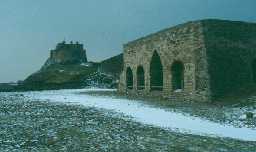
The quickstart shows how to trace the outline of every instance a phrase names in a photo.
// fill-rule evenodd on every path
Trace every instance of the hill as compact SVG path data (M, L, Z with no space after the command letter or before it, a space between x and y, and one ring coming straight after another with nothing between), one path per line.
M57 89L80 88L89 87L112 88L116 88L119 79L119 75L121 71L122 67L122 54L115 56L98 63L90 62L77 64L53 64L45 66L45 65L37 72L32 74L23 81L22 85L17 86L15 90L42 90Z
M119 78L119 76L123 67L123 54L118 54L120 55L117 55L108 59L104 60L100 63L99 70L103 73L110 74L117 78L118 80Z
M91 75L89 74L94 73L97 71L98 65L96 63L89 66L81 64L63 64L65 65L60 64L56 64L46 67L48 68L43 68L39 71L29 76L29 77L24 80L22 87L26 90L37 90L52 89L73 88L78 88L89 85L86 83L86 79Z

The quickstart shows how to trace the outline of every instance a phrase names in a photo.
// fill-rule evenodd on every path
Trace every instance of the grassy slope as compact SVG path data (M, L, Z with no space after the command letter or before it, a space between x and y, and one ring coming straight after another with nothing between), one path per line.
M84 85L86 86L84 80L89 77L89 75L97 71L97 66L89 67L78 65L53 65L45 69L33 74L27 78L24 82L24 86L28 88L35 89L45 89L57 88L55 89L62 88L75 88L80 87Z
M102 71L102 72L114 75L115 77L119 77L120 74L123 66L123 54L118 54L120 55L117 55L108 59L105 60L100 63L100 68Z
M100 83L105 83L100 80L105 79L106 79L107 75L100 75L100 73L97 73L98 69L99 66L100 68L100 72L112 75L114 79L118 79L122 68L122 54L115 56L105 60L98 64L93 64L93 66L92 67L88 67L75 64L71 65L65 64L67 65L52 65L45 69L41 70L38 72L31 75L24 81L24 85L20 87L22 91L23 90L37 90L54 89L75 88L79 88L84 86L88 86L87 82L85 80L89 78L93 80L100 81Z

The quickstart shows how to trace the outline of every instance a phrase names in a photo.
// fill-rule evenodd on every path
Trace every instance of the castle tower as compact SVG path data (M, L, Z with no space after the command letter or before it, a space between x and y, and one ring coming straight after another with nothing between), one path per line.
M83 44L79 44L79 42L73 43L71 40L70 44L68 44L64 41L62 42L57 44L56 48L53 50L51 50L51 55L50 57L51 63L56 64L78 64L82 63L87 62L86 50L84 49Z

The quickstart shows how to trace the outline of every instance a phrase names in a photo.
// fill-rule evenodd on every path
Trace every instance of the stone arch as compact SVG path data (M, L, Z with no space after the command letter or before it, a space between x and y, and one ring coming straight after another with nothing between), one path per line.
M252 62L252 79L255 84L256 82L256 60L255 58Z
M145 89L145 75L144 68L142 66L138 66L137 71L137 90L141 90Z
M152 91L156 90L161 91L163 90L163 68L160 56L159 55L157 52L158 51L154 51L153 55L151 59L150 66L150 90Z
M129 89L133 89L133 73L131 68L129 66L126 70L126 88Z
M175 90L180 90L184 89L184 64L180 61L177 61L173 62L173 63L171 67L172 83L172 88L175 92Z

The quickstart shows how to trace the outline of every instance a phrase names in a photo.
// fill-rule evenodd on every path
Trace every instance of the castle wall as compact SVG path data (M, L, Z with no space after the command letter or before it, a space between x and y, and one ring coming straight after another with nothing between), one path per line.
M124 45L124 66L123 71L120 77L120 83L119 90L122 92L127 92L137 94L162 96L168 98L175 100L188 100L193 99L206 101L210 99L209 84L209 77L207 69L207 63L203 38L203 33L200 22L192 22L190 23L181 25L168 29L159 32L140 39L134 41ZM163 73L163 91L151 91L150 80L150 65L154 52L157 52L160 57L162 65ZM184 67L184 88L181 90L173 90L173 84L172 80L173 74L171 70L173 63L177 61L183 63ZM140 65L143 67L145 74L145 90L137 90L137 69ZM131 90L127 89L126 84L126 70L129 66L132 70L133 74L133 89Z
M66 64L69 63L78 63L87 62L86 52L83 48L83 45L81 44L69 44L61 43L57 45L56 49L51 51L51 55L50 60L54 63Z

